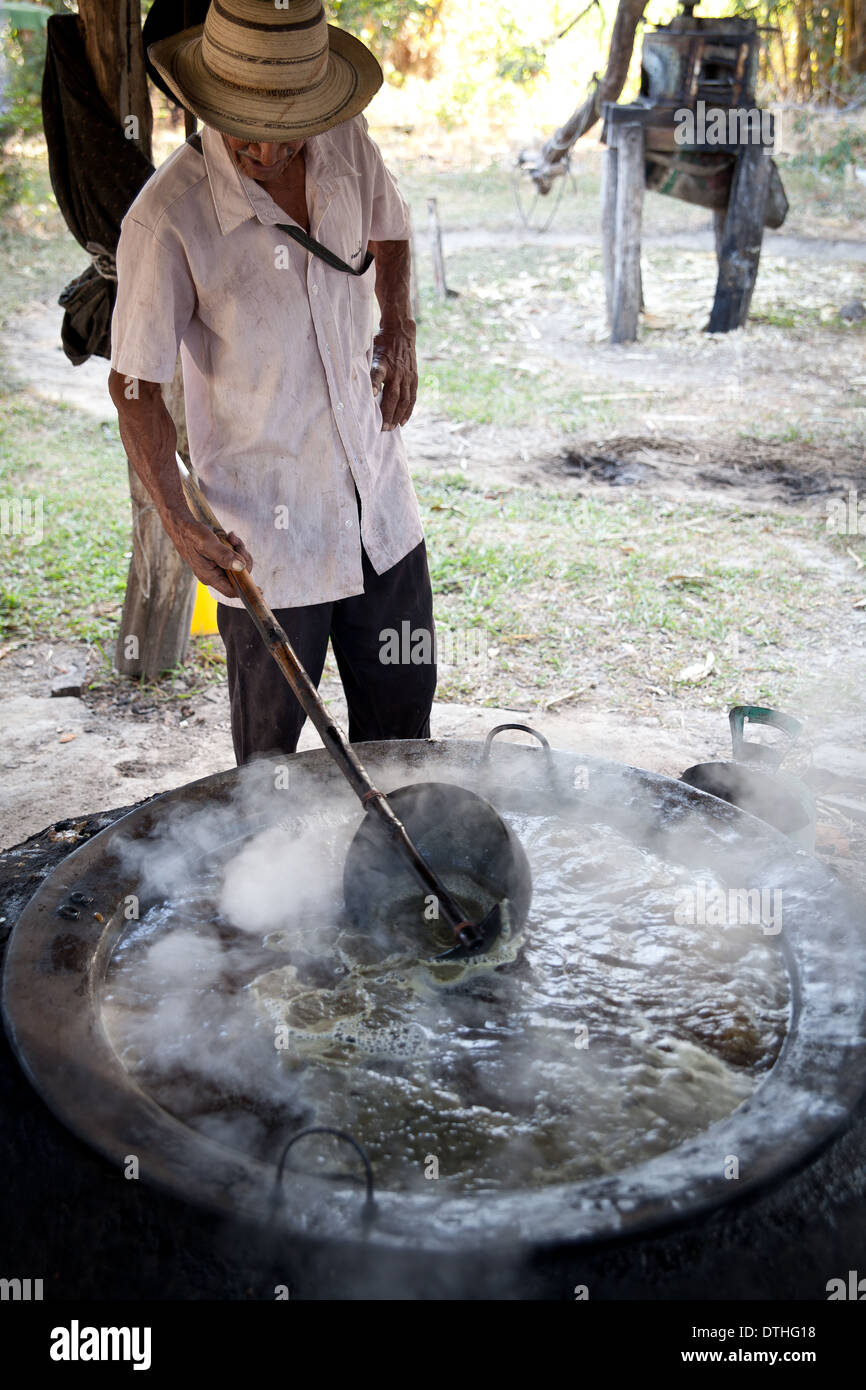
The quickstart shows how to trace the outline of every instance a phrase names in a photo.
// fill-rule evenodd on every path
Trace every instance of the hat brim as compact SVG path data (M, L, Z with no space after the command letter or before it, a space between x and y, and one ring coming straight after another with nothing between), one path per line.
M290 96L265 95L227 83L207 70L202 61L202 24L150 46L147 56L181 103L203 123L229 135L259 142L291 141L319 134L363 111L383 82L383 72L375 57L365 45L343 30L328 24L329 56L326 78L312 91Z

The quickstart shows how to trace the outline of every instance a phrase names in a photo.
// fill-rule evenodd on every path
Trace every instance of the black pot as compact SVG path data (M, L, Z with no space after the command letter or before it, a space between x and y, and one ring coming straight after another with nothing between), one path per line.
M740 706L731 709L729 716L732 739L732 763L713 762L694 765L682 773L681 780L691 786L717 797L762 820L787 835L800 847L812 851L815 844L816 816L814 798L802 779L778 770L788 748L773 748L747 741L744 736L746 721L778 728L794 742L802 727L799 721L778 711L762 707Z

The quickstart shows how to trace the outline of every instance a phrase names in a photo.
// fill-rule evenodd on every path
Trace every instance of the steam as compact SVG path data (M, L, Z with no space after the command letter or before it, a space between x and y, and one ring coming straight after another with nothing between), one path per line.
M284 827L276 826L261 832L226 865L218 905L221 915L240 930L256 935L273 931L293 920L307 920L313 933L317 921L331 918L339 905L339 871L340 849L347 846L349 836L336 835L332 844L324 845L320 828L306 829L293 839Z

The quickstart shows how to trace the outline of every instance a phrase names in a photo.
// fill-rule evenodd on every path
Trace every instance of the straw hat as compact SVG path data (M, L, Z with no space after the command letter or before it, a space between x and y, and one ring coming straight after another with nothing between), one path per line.
M376 58L361 42L343 30L327 24L321 0L213 0L203 23L151 45L148 57L180 101L204 123L230 135L256 142L288 142L320 133L359 113L370 101L384 79Z

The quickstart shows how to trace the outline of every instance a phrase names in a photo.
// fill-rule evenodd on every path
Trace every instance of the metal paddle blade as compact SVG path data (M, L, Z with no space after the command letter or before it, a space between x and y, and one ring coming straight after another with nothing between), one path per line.
M510 929L510 910L508 900L504 899L493 907L480 923L466 923L457 934L457 945L433 957L437 961L450 961L466 959L476 955L484 955L490 952L504 932Z
M513 931L520 931L528 916L532 889L530 868L523 847L492 804L478 794L454 783L428 782L407 784L388 793L388 802L404 826L418 852L452 899L453 912L435 911L435 892L421 885L381 822L368 811L350 846L345 860L343 883L347 915L355 930L368 934L384 950L415 954L420 958L436 958L440 952L473 955L503 933L503 922L497 911L507 902L507 921ZM465 941L454 935L465 923L467 932Z

